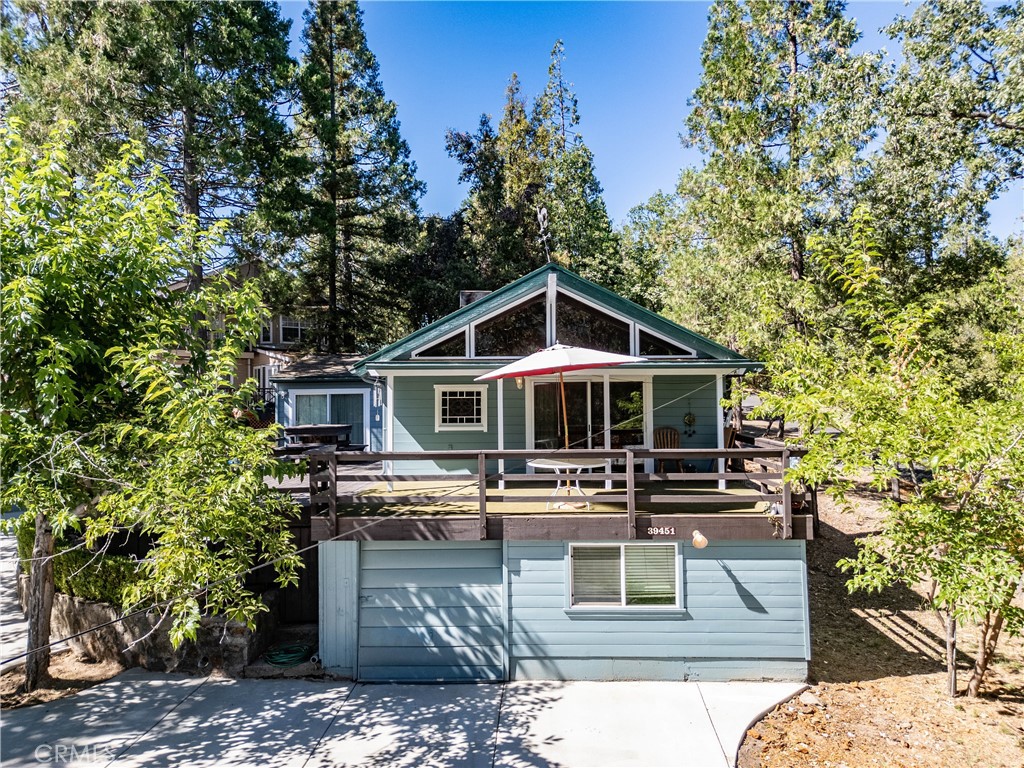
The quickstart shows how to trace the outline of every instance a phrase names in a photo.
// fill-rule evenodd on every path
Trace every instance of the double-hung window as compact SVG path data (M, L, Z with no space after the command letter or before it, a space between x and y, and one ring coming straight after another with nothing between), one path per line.
M461 385L435 385L435 431L487 431L487 385L463 384Z
M280 335L282 343L296 343L301 341L305 338L307 331L307 327L303 321L299 318L282 316L280 319Z
M680 606L678 581L677 544L571 544L570 549L570 571L571 589L570 608L676 608Z

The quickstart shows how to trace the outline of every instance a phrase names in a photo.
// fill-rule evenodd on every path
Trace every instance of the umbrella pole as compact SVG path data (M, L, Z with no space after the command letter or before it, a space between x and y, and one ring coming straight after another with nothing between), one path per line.
M569 443L568 426L566 400L564 376L562 371L559 371L560 386L562 407L565 449L569 449Z

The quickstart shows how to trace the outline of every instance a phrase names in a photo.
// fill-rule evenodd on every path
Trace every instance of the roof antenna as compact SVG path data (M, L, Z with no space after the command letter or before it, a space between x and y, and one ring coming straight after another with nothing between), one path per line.
M549 234L547 229L548 225L548 212L546 208L542 206L537 209L537 219L540 230L540 238L544 246L547 263L550 264L551 260L548 244Z

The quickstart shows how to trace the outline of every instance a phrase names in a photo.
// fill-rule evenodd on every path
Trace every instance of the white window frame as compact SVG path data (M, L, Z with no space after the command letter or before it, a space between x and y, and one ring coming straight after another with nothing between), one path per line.
M260 344L269 344L273 343L273 331L272 324L268 322L268 323L262 325L260 335Z
M468 326L455 333L450 334L420 348L410 355L414 358L433 360L463 359L464 358L445 356L424 354L424 350L428 350L434 347L454 339L462 334L468 358L469 350Z
M476 355L476 336L477 326L490 321L505 313L509 313L519 308L543 295L546 297L546 288L536 291L514 303L491 312L473 321L468 327L467 348L471 358L485 360L495 360L508 359L508 355L500 356ZM550 311L545 303L545 340L550 337Z
M546 297L546 309L545 336L549 345L556 342L557 312L558 294L568 297L612 319L626 324L629 329L629 354L638 356L640 330L667 343L682 348L687 354L666 356L650 356L650 359L674 359L680 357L698 358L696 349L629 317L625 317L566 286L558 285L553 292L543 288L520 298L509 304L496 308L473 320L457 331L425 343L412 351L411 357L422 359L453 359L426 355L424 351L454 338L460 334L465 334L467 358L485 360L505 359L509 356L478 356L475 347L477 326L503 314L512 311L542 295Z
M308 328L301 318L281 316L279 319L279 337L282 344L290 344L299 343L304 340L305 332ZM298 329L298 338L294 340L286 340L284 331L285 327Z
M647 326L636 324L635 329L634 349L636 355L640 355L640 333L643 332L660 340L667 344L678 347L686 352L686 354L665 356L661 355L646 355L646 359L672 359L683 357L696 358L697 354L694 349L679 342L671 339Z
M362 396L363 422L363 433L360 437L352 433L351 438L352 443L370 444L370 407L371 393L365 390L359 389L334 388L330 389L326 388L306 389L302 388L293 388L288 391L288 397L286 403L286 424L296 426L296 397L308 395L316 396L323 395L328 396L327 409L328 415L330 411L330 395L358 395Z
M649 542L603 542L569 543L566 560L567 576L566 610L573 612L677 612L685 609L682 599L681 588L681 549L678 542L670 541L653 541ZM671 605L626 605L626 580L625 547L649 547L651 546L672 547L675 575L675 603ZM595 604L583 605L574 603L575 586L573 582L573 554L576 549L593 548L607 548L618 547L620 567L620 604Z
M434 384L434 390L435 432L460 431L475 431L488 432L488 420L487 399L489 384ZM442 406L443 393L456 391L463 392L476 392L480 395L481 423L457 424L442 424Z

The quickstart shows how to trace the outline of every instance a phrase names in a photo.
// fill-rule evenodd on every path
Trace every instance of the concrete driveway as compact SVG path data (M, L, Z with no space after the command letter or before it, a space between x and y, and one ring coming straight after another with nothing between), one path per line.
M240 680L190 677L130 670L111 680L65 700L4 712L0 721L0 759L5 768L51 764L134 766L348 766L395 768L418 766L469 768L553 766L579 767L618 766L723 768L731 766L746 727L763 712L805 687L790 683L568 682L519 682L504 684L394 685L294 680Z

